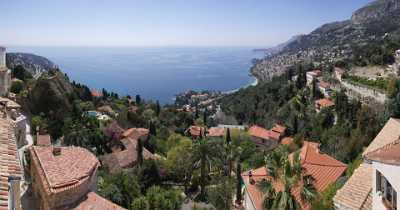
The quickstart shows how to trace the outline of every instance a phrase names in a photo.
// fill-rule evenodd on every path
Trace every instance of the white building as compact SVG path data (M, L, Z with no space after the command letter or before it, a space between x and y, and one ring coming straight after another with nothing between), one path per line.
M398 49L397 51L396 49L395 56L399 58L400 58L400 49Z
M322 75L322 72L319 70L312 70L314 71L310 71L306 73L307 85L311 85L313 80L318 80L316 79Z
M6 48L4 47L0 47L0 96L7 96L9 92L11 85L11 72L6 66Z
M400 119L391 118L363 153L364 162L355 170L353 174L342 188L338 190L333 200L334 201L335 209L342 210L385 210L387 209L394 210L398 209L398 204L400 201L398 194L400 190Z

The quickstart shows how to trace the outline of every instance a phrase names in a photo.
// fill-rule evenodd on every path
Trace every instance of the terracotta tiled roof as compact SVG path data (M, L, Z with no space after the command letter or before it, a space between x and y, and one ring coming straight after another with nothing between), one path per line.
M124 150L115 152L105 155L101 158L103 163L107 167L110 172L114 174L119 172L123 169L130 168L135 166L137 161L137 146L138 140L133 138L128 137L130 138L122 139L121 141L125 147L125 149ZM154 159L155 157L152 153L145 148L143 148L143 158L146 159Z
M251 127L250 127L248 132L251 136L268 140L272 139L275 140L279 140L281 136L281 133L273 131L274 130L267 130L261 127L255 125ZM278 130L283 128L279 127Z
M0 209L3 210L8 209L8 176L12 175L15 176L22 176L22 172L17 150L16 141L14 130L12 124L8 119L0 118Z
M203 128L199 126L191 126L185 131L188 132L191 136L196 137L200 136L201 133L204 133L204 128Z
M269 139L270 135L270 132L267 130L261 127L255 125L251 127L250 127L248 131L250 135L255 137L265 139Z
M47 135L38 135L37 138L37 146L50 146L51 144L51 139L50 135L46 134Z
M129 129L123 132L122 134L122 138L125 138L130 137L135 139L144 138L148 135L149 135L149 129L143 128L129 128Z
M367 209L367 207L372 208L372 200L367 198L371 196L372 184L372 175L373 169L371 164L366 163L362 163L354 172L350 178L342 188L338 190L334 198L333 199L334 203L337 208L342 210L347 209L359 210L360 209Z
M89 192L83 200L76 206L70 209L73 210L126 210L126 209L119 206L93 192Z
M208 136L213 137L223 137L225 134L225 129L221 127L211 127L208 131Z
M365 150L363 153L363 157L364 156L370 152L372 152L388 144L392 143L398 139L399 139L400 135L400 119L390 118L383 128L382 129L375 138Z
M32 158L36 163L37 170L40 171L42 182L45 186L47 193L63 191L80 184L83 181L91 177L99 165L99 162L95 156L86 149L79 147L60 147L60 155L53 155L53 146L43 147L34 146L30 148Z
M324 191L329 185L333 183L343 174L347 167L346 164L340 162L329 156L325 154L321 154L318 148L318 144L305 141L300 153L301 162L303 167L306 171L306 173L310 174L314 179L314 185L318 192ZM263 210L262 205L262 192L258 188L256 184L252 184L248 182L248 172L242 173L242 177L245 182L246 188L249 193L252 200L257 210ZM264 179L270 180L272 178L268 176L265 166L256 170L252 170L252 174L255 181L260 181ZM310 204L306 203L301 200L300 193L300 188L295 188L292 193L300 204L302 209L310 209ZM273 181L274 188L278 191L282 189L283 187L281 182ZM293 157L293 154L290 155Z
M334 106L335 105L333 101L332 101L328 99L325 98L321 99L317 100L316 99L315 104L320 106L321 108L326 107Z
M91 94L93 97L97 97L98 98L103 96L102 92L101 92L97 90L93 89L91 90Z
M274 124L276 125L270 130L281 134L283 134L286 130L287 128L284 126L278 124Z
M285 145L289 145L293 144L294 140L294 139L290 137L286 137L281 140L281 144Z
M366 157L366 159L375 161L387 164L394 165L400 165L400 139L399 139L394 142L387 145L367 154L365 157Z

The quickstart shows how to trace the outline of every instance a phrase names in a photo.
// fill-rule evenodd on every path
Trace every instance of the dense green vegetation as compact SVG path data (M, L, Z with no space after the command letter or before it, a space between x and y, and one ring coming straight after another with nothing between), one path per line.
M355 84L368 86L368 87L384 91L386 91L388 84L388 79L384 78L368 79L368 78L351 75L346 75L344 78L345 80L350 82L351 83L355 83Z

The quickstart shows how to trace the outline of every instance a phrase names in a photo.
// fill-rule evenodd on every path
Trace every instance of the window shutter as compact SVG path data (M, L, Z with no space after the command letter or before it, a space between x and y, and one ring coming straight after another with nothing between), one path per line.
M376 190L377 192L382 191L381 180L381 175L379 171L376 171Z

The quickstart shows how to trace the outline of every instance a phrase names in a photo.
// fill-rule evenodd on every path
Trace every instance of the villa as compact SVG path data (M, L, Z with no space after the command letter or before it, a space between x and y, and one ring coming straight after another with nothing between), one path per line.
M193 140L194 139L197 139L201 137L202 136L204 136L205 129L203 127L199 126L193 126L195 125L191 126L185 131L185 134L191 136Z
M354 172L350 178L342 188L338 190L333 200L334 201L335 209L342 210L377 210L386 209L393 210L398 209L398 205L400 199L397 195L400 190L400 181L399 177L400 171L400 119L391 118L382 129L379 133L362 154L363 162Z
M343 175L347 168L347 165L325 154L322 154L319 149L319 144L305 141L300 152L300 158L302 166L314 179L314 186L318 192L322 192L331 184L335 182ZM263 193L257 188L257 183L265 179L269 180L273 179L268 174L266 167L262 167L257 169L252 170L242 173L242 177L244 184L244 208L247 210L264 210L263 205ZM310 209L311 205L301 199L299 189L294 189L292 194L300 205L302 210L306 210ZM278 181L273 181L273 186L278 192L282 187L282 183Z
M342 69L337 67L334 68L334 73L337 80L342 81L342 78L345 73L346 72Z

